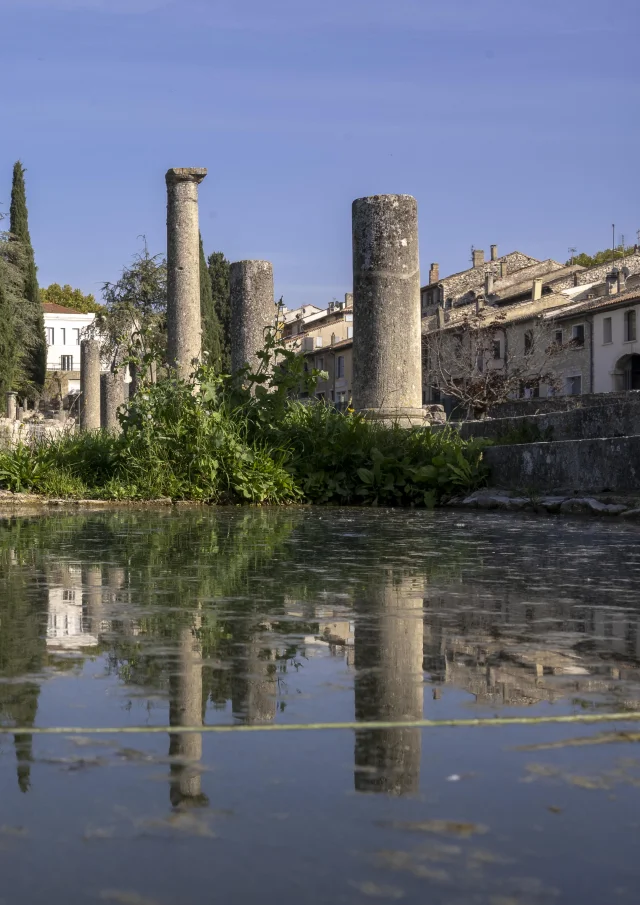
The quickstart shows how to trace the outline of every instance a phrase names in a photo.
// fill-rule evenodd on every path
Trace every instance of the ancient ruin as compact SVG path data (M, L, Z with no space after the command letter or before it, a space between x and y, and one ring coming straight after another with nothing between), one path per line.
M356 410L378 417L397 418L416 422L423 420L420 330L420 287L417 206L416 199L408 195L377 195L354 200L352 209L353 235L354 354L353 403Z
M125 386L121 372L108 372L101 374L101 428L112 433L120 431L120 423L118 417L118 410L125 402Z
M231 334L231 367L233 373L248 365L253 372L260 366L260 360L256 354L264 347L265 332L268 327L274 326L276 310L274 301L273 270L271 263L257 260L247 260L233 263L230 268Z
M99 430L101 426L100 407L100 344L95 340L83 339L81 344L80 381L81 388L80 411L80 429L86 431Z
M176 367L179 377L187 379L193 371L193 362L201 357L201 319L200 308L198 186L208 173L205 168L172 168L166 173L167 197L167 283L168 359L170 364Z

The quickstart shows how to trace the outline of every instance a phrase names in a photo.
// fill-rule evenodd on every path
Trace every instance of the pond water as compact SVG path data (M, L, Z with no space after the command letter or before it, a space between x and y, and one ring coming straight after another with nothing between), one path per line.
M553 716L640 710L640 528L613 523L473 513L296 509L74 512L0 519L0 724L12 730L0 735L0 905L115 902L127 905L244 905L249 902L366 903L372 900L458 905L635 902L640 874L640 724L623 718L611 723L364 729L311 727L328 723ZM257 727L256 731L182 733L172 728L214 726ZM29 728L74 727L74 733L33 734ZM278 731L284 724L309 727Z

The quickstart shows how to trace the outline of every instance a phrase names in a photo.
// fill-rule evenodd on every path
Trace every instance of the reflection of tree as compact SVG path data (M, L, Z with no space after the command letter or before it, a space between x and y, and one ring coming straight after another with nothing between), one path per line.
M355 633L355 717L361 721L397 721L421 719L423 714L423 583L410 579L399 580L390 573L376 582L356 600L357 615ZM355 786L358 791L380 791L402 794L416 792L419 786L421 747L420 729L383 729L356 731L355 750Z
M38 705L39 685L27 677L40 671L46 656L46 605L42 577L37 570L35 553L27 547L2 545L0 549L0 670L0 721L4 724L27 727L34 725ZM20 789L24 792L29 790L32 756L32 736L28 734L15 734L14 741L17 763L17 776Z

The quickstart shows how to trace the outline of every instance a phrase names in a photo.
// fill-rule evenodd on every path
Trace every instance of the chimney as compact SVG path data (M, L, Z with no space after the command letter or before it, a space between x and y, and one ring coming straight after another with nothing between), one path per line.
M445 313L443 308L439 307L437 310L437 325L438 329L443 329L445 322Z
M485 301L484 297L480 296L476 299L476 315L479 315L481 312L485 307Z
M479 250L473 249L473 268L479 268L484 266L484 250Z
M437 283L439 280L439 263L432 263L429 272L429 284Z
M494 244L495 245L491 245L491 261L497 261L498 259L498 246Z
M616 268L606 275L606 294L611 295L615 294L618 288L619 272Z
M492 272L485 275L485 296L493 295L494 290L494 275Z
M626 290L626 286L627 272L626 268L621 268L618 273L617 284L617 289L618 293L624 292Z
M573 284L576 288L579 284L579 279L578 272L574 272L573 277Z
M353 295L354 294L346 292L344 297L345 307L349 308L353 307Z
M535 279L533 282L532 300L537 300L541 299L542 295L542 289L543 283L542 279Z
M504 278L507 276L508 272L508 264L505 262L501 262L500 265L500 278Z

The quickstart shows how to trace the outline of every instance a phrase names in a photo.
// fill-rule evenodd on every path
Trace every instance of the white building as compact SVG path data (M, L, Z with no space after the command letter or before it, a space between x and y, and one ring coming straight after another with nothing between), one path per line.
M52 303L45 303L43 307L47 347L47 371L68 372L75 372L73 376L69 375L68 390L71 393L80 391L79 373L80 369L80 342L86 329L94 321L95 313L84 313Z
M640 389L640 292L637 288L612 299L603 300L593 310L593 340L592 344L593 368L593 391L597 393L616 392Z

